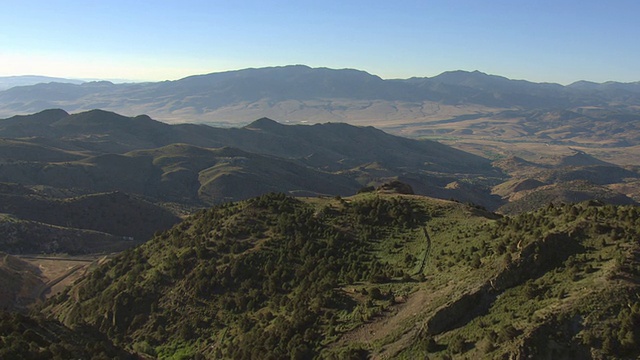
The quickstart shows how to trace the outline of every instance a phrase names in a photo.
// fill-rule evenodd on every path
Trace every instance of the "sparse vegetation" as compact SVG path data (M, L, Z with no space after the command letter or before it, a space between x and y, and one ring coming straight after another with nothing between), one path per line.
M66 357L70 353L112 358L137 356L164 359L197 358L277 359L406 358L634 358L640 356L639 256L640 212L631 199L619 194L619 184L633 184L639 171L608 164L578 151L550 166L507 157L488 149L512 180L492 167L488 161L439 144L395 138L372 128L357 128L346 124L288 127L263 118L242 129L218 129L160 124L145 116L129 118L98 110L69 116L61 110L0 121L0 134L29 134L28 138L3 140L0 180L22 183L0 183L2 249L17 252L104 252L131 247L111 260L94 265L92 271L73 286L45 302L40 310L58 321L27 315L1 314L0 354L5 357ZM32 298L44 285L36 267L5 266L6 304ZM272 191L315 196L300 199ZM41 129L43 118L50 123L50 135ZM418 196L413 192L455 200L448 201ZM38 142L60 147L49 151ZM504 215L490 212L509 200L500 210ZM223 144L249 147L242 151Z
M514 217L499 217L467 205L406 195L364 193L353 197L298 200L276 193L241 202L225 204L197 214L140 247L128 251L96 270L78 285L48 302L46 310L68 325L86 323L106 334L118 345L137 352L168 358L179 355L224 358L329 358L379 356L410 358L431 354L443 357L500 357L518 353L534 356L549 354L548 339L563 339L552 355L589 354L611 358L637 356L638 289L634 279L640 271L637 261L638 208L594 204L554 205ZM428 249L425 228L430 240Z

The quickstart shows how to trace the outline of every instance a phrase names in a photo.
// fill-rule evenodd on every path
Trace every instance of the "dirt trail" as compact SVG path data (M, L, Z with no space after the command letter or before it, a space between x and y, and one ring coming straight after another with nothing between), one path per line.
M394 331L401 328L407 320L413 321L414 317L419 313L424 306L424 302L428 297L426 291L420 290L411 295L405 303L399 304L393 307L391 311L386 312L376 318L372 321L344 334L333 346L341 346L350 343L368 343L381 340L390 335ZM408 331L413 330L409 327Z
M415 339L418 333L424 326L430 311L425 309L429 307L431 300L441 298L446 294L452 291L455 284L451 283L435 291L422 289L416 292L414 298L408 300L413 300L413 302L407 301L410 305L407 310L406 314L401 315L401 321L405 322L411 318L411 323L406 323L405 328L401 335L397 337L394 341L388 343L378 352L372 354L372 360L385 359L394 359L400 351L410 346ZM393 326L393 321L388 324Z
M32 289L29 296L37 301L43 300L49 296L63 289L82 275L91 264L99 260L97 257L59 257L33 256L20 256L20 258L39 268L41 275L46 282Z
M427 264L428 259L430 255L431 249L431 240L428 233L426 227L424 228L423 229L423 236L426 243L426 248L424 254L424 256L421 262L421 265L419 269L416 273L416 275L422 274Z
M74 266L62 275L52 280L51 280L34 290L34 298L40 300L45 300L46 293L50 290L56 285L60 283L72 275L79 270L87 267L88 265L84 264L80 264Z
M416 321L418 316L422 316L425 307L435 294L443 290L433 293L421 289L415 292L408 297L405 302L394 306L389 310L376 317L374 320L344 334L338 341L330 346L337 347L342 346L348 343L370 343L383 340L392 341L389 337L394 336L396 337L395 341L384 347L380 354L373 354L372 359L385 359L390 358L405 347L415 335L419 328L422 321ZM425 244L424 256L421 260L419 268L415 275L423 273L427 265L431 252L431 241L427 229L424 227L421 236Z
M392 359L401 351L412 344L415 338L427 319L431 301L451 292L455 284L451 283L435 291L422 289L415 292L408 297L405 303L399 304L377 317L372 321L344 334L339 340L334 343L329 347L338 347L353 343L369 344L383 340L387 343L377 352L371 353L371 359Z

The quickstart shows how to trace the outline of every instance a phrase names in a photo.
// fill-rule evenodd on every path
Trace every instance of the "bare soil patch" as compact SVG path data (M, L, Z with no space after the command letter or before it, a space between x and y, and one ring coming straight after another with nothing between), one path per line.
M67 259L63 258L31 257L24 257L23 260L39 268L42 276L46 282L44 288L35 289L33 295L37 300L40 299L48 298L60 292L84 275L88 269L97 259L88 258L84 257L80 258L71 258Z

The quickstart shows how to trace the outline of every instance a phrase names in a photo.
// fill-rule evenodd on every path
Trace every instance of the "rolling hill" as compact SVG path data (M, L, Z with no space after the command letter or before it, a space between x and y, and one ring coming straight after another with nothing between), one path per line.
M87 195L61 199L54 199L44 196L30 195L0 194L1 201L0 213L10 214L16 218L31 221L33 225L42 224L48 224L61 227L59 237L73 243L72 239L82 236L69 237L73 231L69 232L63 228L73 228L107 233L120 240L124 237L131 240L136 239L140 242L152 236L155 231L169 228L179 221L178 217L165 209L136 197L119 192L112 192ZM88 251L95 247L88 242L83 244L78 244L73 247L65 247L68 251ZM106 234L95 234L96 241L101 242L106 240ZM36 243L40 236L25 237ZM37 251L41 249L26 250L29 247L25 244L25 251ZM48 233L56 233L49 226Z
M475 72L453 71L431 78L385 80L362 71L291 66L201 75L163 83L115 84L107 82L38 84L0 91L0 113L20 114L0 121L0 250L12 253L106 253L130 250L85 265L89 274L35 310L47 316L0 313L0 356L133 358L351 359L422 358L636 358L640 356L639 224L640 172L633 154L640 146L638 127L639 83L578 83L567 86L534 83ZM47 279L42 268L2 253L0 307L21 310L57 279ZM201 121L243 125L229 128L158 122L143 112L168 122ZM373 127L348 124L379 124L396 133L442 141L398 137ZM309 125L318 119L335 121Z
M67 226L60 226L39 222L24 220L0 213L0 230L3 235L0 245L3 251L13 254L70 254L74 255L92 253L103 253L120 252L138 243L123 237L103 232Z
M598 159L584 151L571 148L571 154L541 163L514 157L492 163L488 159L461 151L434 141L409 139L391 135L372 127L359 127L341 123L306 125L285 125L264 117L240 128L221 128L189 124L170 125L153 120L147 116L128 117L101 110L72 114L59 110L48 110L40 113L0 120L1 152L0 181L53 188L78 195L114 191L140 195L154 202L168 202L194 206L244 199L273 191L301 195L347 195L355 193L359 188L398 179L410 185L418 194L475 203L495 210L509 201L522 198L521 187L504 186L492 194L491 189L506 181L532 179L546 185L587 180L581 196L557 196L558 199L585 199L590 197L621 204L634 202L625 195L637 197L634 179L638 179L638 171ZM519 205L511 208L533 209L547 204L526 200L527 206ZM536 197L553 201L554 194Z
M160 201L198 204L243 199L271 191L307 194L347 195L355 193L360 187L399 176L445 185L453 178L501 177L486 159L426 140L418 141L390 135L374 128L330 123L324 124L287 126L265 118L257 120L242 128L217 128L201 125L169 125L141 116L131 118L100 110L70 115L60 110L49 110L30 116L18 116L0 121L0 136L6 137L3 145L0 181L78 190L86 193L116 191L142 195ZM375 162L377 166L374 170L368 166Z
M468 205L416 196L373 192L341 199L297 199L275 194L219 206L199 213L136 249L129 250L102 266L72 288L48 302L44 311L68 326L85 324L108 336L118 346L150 357L259 358L412 358L430 356L453 358L632 358L638 356L640 310L638 280L637 207L585 203L548 207L513 217L502 217Z
M3 234L0 240L0 249L11 254L70 254L107 253L118 252L147 240L157 231L169 228L181 220L176 214L180 212L179 208L162 204L154 204L137 196L127 194L120 192L92 193L70 188L60 188L43 185L31 185L12 183L0 183L0 230Z
M410 184L419 193L484 202L491 197L488 184L504 176L494 169L488 160L427 140L411 140L390 135L371 127L358 127L346 124L284 125L263 117L242 128L219 128L189 124L171 125L155 121L147 116L128 117L101 110L72 114L53 109L30 115L16 116L0 121L0 213L7 214L0 224L6 234L0 249L16 254L33 253L108 253L136 245L150 238L154 233L168 228L195 209L221 203L246 199L271 192L282 192L297 196L349 196L366 186L376 186L386 181L400 179ZM480 194L468 199L461 191L445 188L455 179L467 179L470 190Z
M492 193L507 201L497 208L499 212L507 214L515 214L525 211L531 211L551 203L558 204L579 202L589 200L596 200L611 204L628 205L637 203L640 199L635 191L638 179L640 175L633 167L622 167L601 160L581 151L575 151L570 155L558 157L554 163L538 164L514 157L497 161L493 164L510 175L510 179L493 187Z
M637 126L640 114L640 83L597 83L579 82L566 86L509 79L476 71L449 71L434 77L386 80L360 70L316 68L297 65L289 66L241 70L190 76L180 80L137 84L115 84L108 82L89 82L81 84L53 83L14 88L0 92L0 116L24 115L54 108L61 108L80 117L93 116L84 112L98 108L134 117L142 113L167 123L205 123L213 126L232 127L248 125L251 121L264 117L275 119L285 124L346 123L359 126L373 126L386 132L412 138L437 140L455 148L493 159L517 156L527 160L571 153L571 148L591 153L604 160L621 165L637 164L640 159L640 130ZM208 132L197 126L185 126L183 136L167 138L160 145L156 141L164 136L165 127L155 126L152 130L154 140L146 146L156 147L178 142L205 147L218 147L224 145L211 143L211 133L202 139L195 129ZM119 144L131 150L134 144L150 140L143 132L128 133ZM98 150L116 151L111 142L94 140L92 144ZM18 126L9 137L20 136ZM142 123L149 118L139 118Z
M263 117L241 128L220 128L189 124L168 125L145 116L127 117L99 109L71 115L61 110L47 110L39 113L0 120L0 213L10 214L2 224L12 231L1 250L15 252L59 252L78 253L115 251L148 239L151 235L176 223L179 217L201 207L246 199L271 192L281 192L297 196L349 196L364 188L395 180L408 184L414 193L472 204L510 214L533 210L547 205L594 199L614 204L635 204L639 199L637 190L640 179L637 168L620 166L596 158L576 148L572 154L542 164L513 157L495 162L433 141L409 139L391 135L372 127L359 127L342 123L306 125L285 125Z
M122 153L134 150L155 148L178 143L210 148L235 147L245 151L291 159L309 158L314 166L338 166L342 169L374 161L399 167L419 167L430 166L433 171L455 173L464 168L487 173L488 161L480 157L464 153L432 141L418 141L390 135L372 127L358 127L340 123L316 124L312 126L287 126L266 118L259 119L241 128L218 128L192 124L170 125L155 121L147 116L128 117L101 110L95 110L71 115L61 110L47 110L36 114L25 116L16 116L0 121L0 137L20 139L26 144L46 144L50 147L57 147L59 152L83 151L87 154Z

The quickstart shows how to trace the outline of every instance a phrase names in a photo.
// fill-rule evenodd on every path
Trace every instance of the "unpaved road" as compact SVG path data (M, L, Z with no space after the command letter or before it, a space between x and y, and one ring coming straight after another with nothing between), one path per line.
M41 275L46 281L43 285L39 286L32 291L33 298L37 301L43 300L61 291L83 275L90 266L100 258L96 257L90 257L86 256L78 257L50 257L33 255L18 256L23 260L30 263L39 268Z

